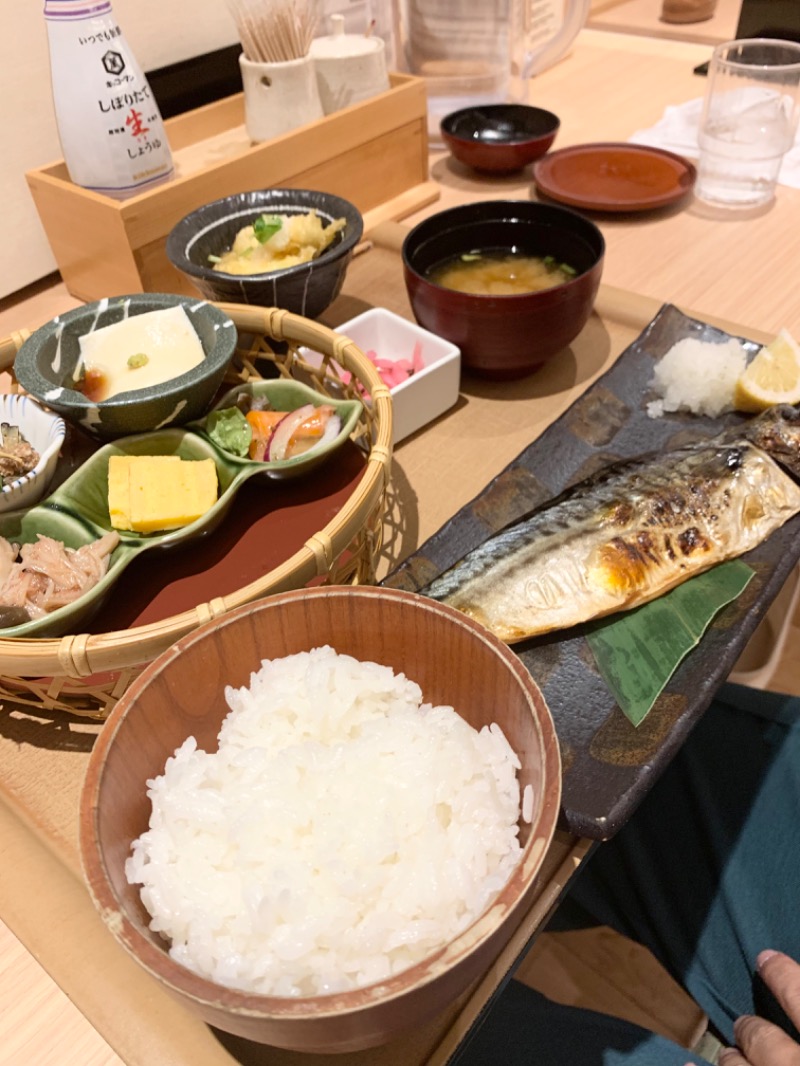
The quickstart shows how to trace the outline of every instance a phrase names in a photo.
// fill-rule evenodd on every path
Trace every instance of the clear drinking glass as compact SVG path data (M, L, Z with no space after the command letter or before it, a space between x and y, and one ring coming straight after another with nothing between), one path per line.
M709 69L708 82L699 132L700 154L695 194L700 199L711 204L727 207L751 207L767 203L773 198L783 157L794 141L800 112L800 42L755 38L721 44L714 50Z

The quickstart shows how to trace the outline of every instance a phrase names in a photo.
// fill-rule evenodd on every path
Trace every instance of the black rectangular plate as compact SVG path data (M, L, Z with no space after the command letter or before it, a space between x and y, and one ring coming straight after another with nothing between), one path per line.
M529 640L513 647L541 688L552 713L561 747L564 770L562 816L565 827L579 835L602 840L610 838L628 819L675 754L731 670L747 642L800 557L800 516L796 516L744 558L756 574L739 599L721 611L697 647L685 658L644 722L636 729L624 717L596 667L581 627ZM600 379L513 462L386 579L384 584L417 592L498 529L611 462L676 447L691 440L710 437L743 419L734 412L715 419L680 413L652 419L646 409L654 363L682 337L722 341L730 336L667 305ZM749 352L759 347L746 341Z

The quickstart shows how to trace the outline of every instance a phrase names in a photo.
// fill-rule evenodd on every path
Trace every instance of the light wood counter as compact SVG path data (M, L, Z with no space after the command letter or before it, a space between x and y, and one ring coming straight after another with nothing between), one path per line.
M786 327L800 335L800 289L792 280L797 266L795 248L788 235L800 218L800 191L779 186L773 203L755 213L727 215L696 202L644 214L596 216L608 244L603 282L770 332ZM694 66L708 55L705 46L688 41L663 40L605 31L584 30L572 54L531 82L530 102L556 112L562 121L554 149L591 141L623 141L640 129L655 125L667 106L702 96L706 81L692 73ZM441 189L441 200L422 211L423 215L464 200L535 195L530 170L500 179L480 176L456 163L442 150L431 156L431 176ZM23 326L33 328L57 313L77 305L61 284L45 288L20 304L12 298L0 301L0 332L3 336Z
M101 930L74 867L74 824L65 825L56 839L42 830L67 803L71 819L88 747L79 729L72 750L64 754L73 775L62 795L55 781L50 802L18 818L0 805L0 916L26 942L88 1016L43 1013L28 1009L31 1003L50 1002L53 987L12 941L0 942L0 974L5 980L2 1044L7 1066L34 1066L55 1061L54 1047L61 1066L108 1066L123 1061L95 1035L95 1026L120 1050L126 1063L133 1062L128 1050L149 1040L126 1016L125 995L136 995L139 1003L151 1003L153 1028L177 1017L164 1009L161 994L149 997L149 980L132 965L121 975L98 973L93 962ZM673 302L704 317L742 323L749 336L772 335L785 326L800 336L800 296L793 236L800 222L800 191L780 188L775 203L759 216L722 221L693 204L648 215L598 219L607 241L605 311L613 310L616 286L658 301ZM706 56L706 46L587 29L569 58L533 81L531 101L559 113L563 124L556 147L590 140L622 140L641 127L655 124L666 106L702 94L704 82L692 74L692 67ZM443 500L434 479L423 474L433 455L445 456L449 478L457 478L455 427L464 415L457 412L402 445L397 452L398 469L416 495L420 524L415 536L419 542L461 505L456 498ZM441 186L441 200L424 213L467 199L531 194L530 175L491 182L460 169L444 152L432 156L432 177ZM37 325L77 303L57 284L0 304L0 333ZM516 439L502 441L498 431L497 449L473 475L478 487L464 482L456 495L468 498L509 460L503 449L517 448ZM183 1050L178 1057L158 1059L158 1066L204 1061L195 1024L174 1042ZM35 755L37 723L15 743ZM561 840L562 856L568 856L572 842ZM32 774L46 764L31 760ZM3 1039L4 1032L15 1034L13 1044ZM53 723L40 723L42 736ZM221 1052L213 1061L227 1061Z
M719 43L734 39L741 6L741 0L719 0L712 18L692 23L667 23L660 18L662 0L593 0L587 24L589 28L686 41L691 41L708 46L706 52Z
M725 214L696 202L639 215L595 215L608 245L603 282L770 332L786 327L800 335L800 288L791 281L797 270L797 248L788 235L800 219L800 191L779 185L775 201L760 213ZM708 55L706 47L691 42L654 39L604 31L584 30L575 51L555 67L531 81L530 102L559 114L562 125L552 150L578 143L627 140L635 131L652 126L662 117L665 107L702 96L706 80L693 74L693 67ZM534 194L532 183L521 184L518 174L499 181L478 177L442 152L433 159L432 176L442 187L442 202L427 213L463 199Z

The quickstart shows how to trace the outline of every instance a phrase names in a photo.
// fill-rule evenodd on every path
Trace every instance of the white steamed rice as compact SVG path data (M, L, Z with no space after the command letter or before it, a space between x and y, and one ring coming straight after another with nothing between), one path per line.
M152 917L151 928L170 940L172 958L194 971L221 984L263 994L296 997L338 992L385 979L429 955L476 919L507 881L521 854L517 822L520 814L519 761L497 725L476 731L450 708L423 705L419 686L385 666L358 661L326 647L263 663L248 689L225 689L230 711L221 728L218 753L205 753L191 736L166 763L164 774L147 783L153 808L148 831L135 841L125 869L129 883L141 884L141 899ZM533 799L528 785L524 799L528 819Z
M665 412L684 410L713 417L733 408L735 384L745 369L747 358L746 352L740 342L732 338L721 343L701 341L695 338L684 338L674 344L656 365L650 385L660 398L647 404L649 417L658 418Z

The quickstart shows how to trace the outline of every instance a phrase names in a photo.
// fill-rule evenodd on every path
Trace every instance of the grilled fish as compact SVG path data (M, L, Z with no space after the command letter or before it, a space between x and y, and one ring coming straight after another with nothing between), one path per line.
M611 466L491 537L423 590L423 594L461 610L510 643L643 604L713 565L749 551L800 511L800 487L781 467L800 479L800 408L779 406L711 440Z

